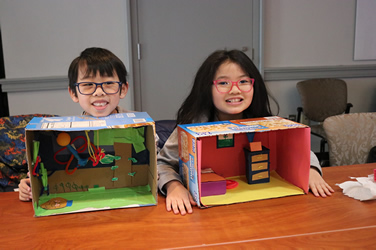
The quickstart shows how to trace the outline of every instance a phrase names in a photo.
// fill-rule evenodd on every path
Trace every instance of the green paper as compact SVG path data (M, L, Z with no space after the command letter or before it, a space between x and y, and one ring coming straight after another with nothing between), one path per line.
M127 159L132 161L132 163L137 163L137 159L133 158L129 158Z
M113 162L115 160L119 160L122 158L119 156L114 156L110 154L106 154L105 157L100 160L101 163L104 164L109 164Z
M37 157L39 153L39 148L40 142L38 141L33 141L33 164L35 164L37 159Z
M44 188L45 191L47 191L48 183L48 176L47 169L44 168L44 163L41 162L40 164L40 168L41 174L42 184Z
M90 189L91 191L52 194L48 195L44 194L39 198L39 204L42 204L53 198L59 197L73 201L72 206L61 208L57 210L46 210L35 205L35 216L44 216L57 214L68 213L83 211L89 211L119 208L129 206L139 206L156 205L157 202L151 192L149 185L143 186L111 189L99 188Z
M97 185L93 188L89 188L88 191L91 192L95 192L104 191L105 189L105 187L100 187Z
M124 143L132 143L136 153L138 153L145 150L144 141L145 140L144 136L145 128L143 127L134 128L130 127L131 128L115 129L104 129L94 132L94 143L98 143L99 145L103 145L112 146L115 142Z

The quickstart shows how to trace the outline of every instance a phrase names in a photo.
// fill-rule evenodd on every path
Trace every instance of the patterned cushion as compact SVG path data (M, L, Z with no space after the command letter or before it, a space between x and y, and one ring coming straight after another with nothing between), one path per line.
M333 166L343 165L362 164L367 162L367 158L371 149L376 145L376 113L353 113L351 114L346 114L334 116L325 119L323 126L325 130L329 147L329 151L330 165Z
M9 190L18 186L20 179L25 178L27 171L25 140L25 128L29 121L35 116L42 117L50 117L55 115L31 114L33 115L20 115L0 118L0 191L5 190Z

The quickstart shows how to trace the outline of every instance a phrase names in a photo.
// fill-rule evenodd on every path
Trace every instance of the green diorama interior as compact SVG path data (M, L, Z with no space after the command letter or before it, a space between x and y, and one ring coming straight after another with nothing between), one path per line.
M57 214L137 206L153 205L157 203L156 194L157 183L156 172L154 126L149 125L138 127L114 128L84 131L60 131L48 130L26 131L27 157L30 174L35 216L43 216ZM58 197L68 201L66 206L58 209L48 209L42 208L44 203L51 201ZM71 145L78 154L78 159L67 146L60 146L57 139L61 133L67 133Z

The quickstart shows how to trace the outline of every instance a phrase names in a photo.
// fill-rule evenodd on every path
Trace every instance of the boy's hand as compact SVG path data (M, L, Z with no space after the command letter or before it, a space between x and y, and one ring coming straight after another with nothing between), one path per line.
M19 186L19 199L22 201L30 201L32 198L32 196L30 184L30 178L26 178L21 180Z
M166 207L167 211L169 211L173 210L174 214L179 214L179 210L181 215L185 215L188 212L190 215L193 211L191 206L196 204L188 190L178 181L171 181L166 184L167 197L166 195Z
M313 168L310 168L309 179L309 187L313 194L317 197L324 197L331 196L331 193L335 191L325 182L325 181L317 170Z

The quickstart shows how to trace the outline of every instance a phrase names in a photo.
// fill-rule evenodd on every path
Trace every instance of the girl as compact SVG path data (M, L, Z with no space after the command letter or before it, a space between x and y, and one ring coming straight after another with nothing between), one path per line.
M220 50L214 52L206 59L197 72L191 92L183 103L177 114L177 124L184 124L249 118L271 116L271 112L267 89L261 75L256 67L246 54L238 50ZM159 188L162 193L166 195L166 207L168 212L172 210L176 214L180 213L183 215L193 212L192 205L196 205L189 192L183 185L178 172L179 167L178 142L177 128L176 127L159 154L157 160L159 175ZM309 186L314 195L325 197L335 191L321 178L321 169L317 157L311 151L311 165L309 181Z

